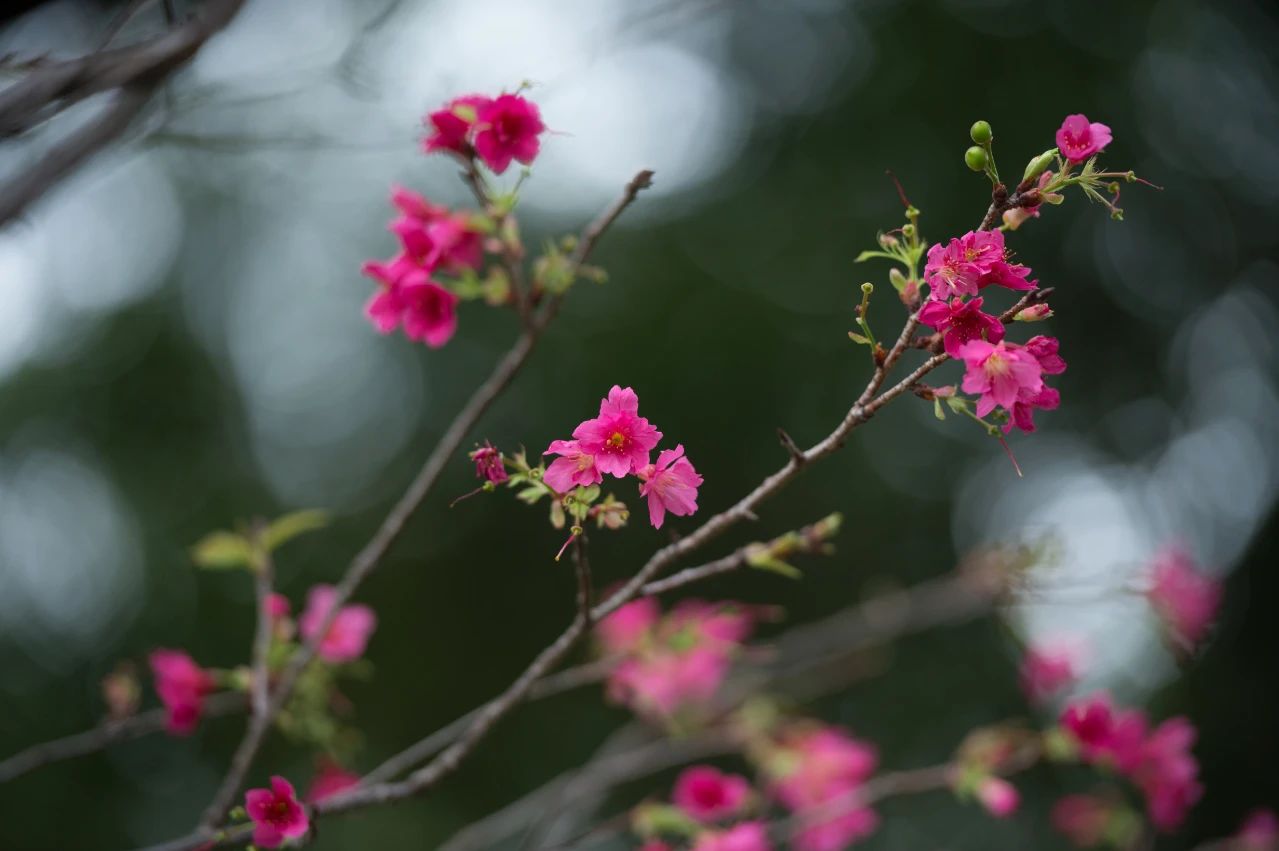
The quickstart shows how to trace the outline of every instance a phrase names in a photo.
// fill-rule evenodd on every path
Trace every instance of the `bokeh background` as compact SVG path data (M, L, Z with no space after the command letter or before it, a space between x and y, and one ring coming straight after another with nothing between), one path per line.
M908 639L879 661L882 673L813 709L881 745L886 767L934 764L974 725L1028 714L1015 684L1017 637L1082 634L1095 650L1093 680L1160 716L1186 712L1198 723L1206 796L1168 850L1230 832L1247 808L1279 802L1275 606L1279 407L1276 335L1279 227L1279 23L1267 3L1006 1L619 0L256 0L173 81L128 139L91 162L0 236L0 753L91 726L102 713L97 682L120 659L176 645L210 666L241 663L252 631L252 590L244 576L194 571L187 547L204 533L243 518L323 506L336 522L281 554L280 588L298 602L312 582L336 579L516 330L511 316L468 304L456 340L439 352L375 334L360 313L371 286L357 274L362 259L390 254L388 187L398 182L453 204L466 200L453 166L417 153L421 114L454 93L511 88L528 79L552 129L519 209L529 243L577 229L644 166L658 178L597 252L610 283L579 286L526 370L473 437L538 449L585 417L613 382L636 387L650 418L686 448L704 476L702 514L724 508L785 459L774 433L782 425L804 445L828 433L866 379L866 354L846 339L861 280L884 282L886 269L851 262L901 215L886 168L898 175L934 241L975 227L989 192L961 163L971 121L989 119L1005 172L1047 147L1063 115L1080 110L1114 128L1107 164L1135 168L1164 191L1125 187L1123 223L1075 195L1009 240L1056 295L1050 329L1063 340L1062 409L1040 416L1041 433L1011 440L1027 477L1018 480L1000 448L970 425L908 397L892 405L831 460L809 472L732 540L773 535L837 509L848 519L834 558L810 562L799 584L767 574L726 577L697 593L783 605L791 625L946 571L986 542L1053 540L1058 572L1088 588L1122 586L1163 543L1180 540L1228 582L1220 629L1202 654L1179 669L1139 600L1113 592L1038 599L1008 615ZM350 686L365 768L497 692L572 615L573 580L542 514L500 496L446 506L474 483L461 456L361 595L382 617L369 653L377 675ZM220 778L242 721L221 718L187 741L156 736L41 770L0 788L0 849L118 849L185 833ZM585 758L626 716L590 690L522 709L431 798L326 823L316 848L422 848ZM1065 846L1046 829L1046 808L1073 776L1041 770L1026 779L1027 807L1002 824L941 794L893 802L868 849L1051 849ZM91 50L121 3L50 2L11 16L0 32L0 54L72 56ZM601 583L623 578L666 539L642 523L592 542ZM2 173L20 171L94 103L0 149ZM276 739L253 774L310 775L311 755ZM899 328L900 307L881 294L871 312L881 336ZM160 25L154 9L121 37ZM610 813L668 778L614 799Z

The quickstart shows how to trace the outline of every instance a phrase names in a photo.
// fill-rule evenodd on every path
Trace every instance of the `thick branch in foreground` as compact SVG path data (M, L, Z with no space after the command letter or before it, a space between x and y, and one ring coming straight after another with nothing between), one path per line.
M41 155L39 161L0 185L0 227L8 223L97 152L122 136L169 76L188 62L209 38L229 23L243 4L243 0L208 0L195 17L155 38L128 47L99 51L78 59L42 65L21 80L0 92L0 139L25 132L69 106L95 94L114 92L98 114Z

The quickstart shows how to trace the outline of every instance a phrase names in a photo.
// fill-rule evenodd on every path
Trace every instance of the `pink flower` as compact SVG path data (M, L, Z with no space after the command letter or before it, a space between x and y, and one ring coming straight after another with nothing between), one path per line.
M971 231L959 238L953 238L945 245L938 243L929 248L923 276L930 287L929 298L946 300L956 296L976 296L980 288L995 284L1018 290L1034 289L1035 283L1026 280L1031 270L1024 266L1009 263L1002 232L997 231Z
M1058 642L1028 648L1022 660L1020 679L1023 691L1029 700L1036 703L1042 703L1077 682L1080 674L1081 648L1075 643Z
M1222 600L1222 587L1220 583L1200 572L1190 554L1180 547L1174 546L1163 549L1155 558L1150 571L1151 586L1146 596L1162 621L1170 638L1182 649L1192 649L1203 640L1213 623Z
M1055 410L1060 405L1060 394L1056 389L1043 385L1037 393L1021 393L1011 412L1011 418L1004 426L1004 431L1008 433L1014 425L1028 434L1036 430L1032 414L1035 409ZM1022 348L1038 362L1043 375L1061 374L1066 368L1066 362L1058 355L1059 341L1055 338L1039 335L1028 341Z
M318 770L306 794L305 799L308 803L316 803L336 795L359 784L360 780L360 775L342 768L342 766L330 759L325 758L320 761Z
M992 776L983 780L978 787L976 792L978 800L987 811L996 818L1007 818L1016 812L1020 803L1020 795L1014 786L1002 778Z
M1110 817L1110 804L1102 799L1094 796L1077 794L1063 797L1054 804L1050 814L1050 819L1052 826L1080 848L1090 848L1099 844L1104 836Z
M290 613L291 607L288 599L284 595L277 593L271 593L267 599L267 604L268 616L274 620L279 620L287 617Z
M686 708L708 703L716 694L730 667L731 657L720 648L694 647L684 652L666 650L625 659L614 668L609 677L608 692L610 699L627 705L641 715L659 720L671 719Z
M1005 329L999 319L980 310L983 303L983 298L973 298L967 301L955 297L948 303L942 300L930 300L919 312L920 321L942 333L945 351L952 357L958 358L963 345L973 340L985 340L995 344L1004 338Z
M682 445L678 445L674 450L665 450L659 453L656 465L649 465L636 472L641 480L640 494L648 499L650 521L655 528L661 528L667 510L677 516L689 516L696 512L697 489L704 481L685 457Z
M1131 772L1142 759L1146 730L1145 716L1138 710L1117 712L1106 693L1098 693L1066 705L1060 718L1061 725L1078 743L1081 757L1085 762L1115 765L1121 773Z
M1233 851L1279 851L1279 818L1272 809L1260 808L1249 813L1228 847Z
M589 487L602 481L602 474L596 463L595 455L584 451L579 441L554 440L543 454L557 454L561 456L549 465L543 477L543 481L556 492L564 494L579 486Z
M376 614L366 605L353 604L341 608L328 631L318 643L319 657L330 664L352 661L363 655L368 641L377 624ZM308 641L314 640L333 605L337 592L331 585L316 585L309 591L306 609L300 617L299 624L302 637Z
M878 826L878 816L875 811L867 807L850 804L835 815L823 816L813 822L806 822L796 835L794 845L800 851L842 851L852 844L872 835Z
M606 399L602 400L598 417L582 422L571 434L579 441L582 452L595 456L595 463L600 472L620 477L642 470L649 464L649 453L663 436L647 419L638 416L638 396L632 389L614 385Z
M707 831L700 834L690 851L772 851L772 846L769 841L765 824L758 821L750 821L741 823L724 831Z
M1113 139L1109 126L1096 122L1090 122L1084 114L1074 114L1067 117L1056 133L1056 141L1060 153L1069 163L1079 163L1102 151Z
M519 95L504 94L478 107L473 144L478 157L494 172L501 175L514 159L528 166L533 161L540 149L539 135L546 130L536 105Z
M1190 751L1197 734L1193 725L1182 716L1163 721L1148 737L1141 748L1140 759L1132 771L1133 782L1144 792L1150 817L1155 827L1168 833L1180 826L1188 810L1202 796L1202 787L1198 781L1198 764Z
M479 95L470 95L453 99L441 109L429 113L424 122L432 129L423 143L425 153L449 152L468 157L472 147L469 138L480 110L493 102L490 98Z
M660 618L660 606L654 597L643 597L622 606L600 621L596 627L596 635L603 649L609 653L625 653L634 650L650 633Z
M750 783L740 775L725 774L712 766L699 765L686 768L676 780L672 796L673 803L691 817L699 822L708 823L724 820L737 814L748 800L750 793Z
M476 464L476 477L495 484L501 484L509 479L502 453L487 440L484 445L471 452L469 457Z
M153 673L155 689L167 711L166 728L170 734L180 736L190 735L197 728L202 712L204 698L216 688L216 680L187 654L178 650L156 649L149 655L149 663Z
M877 764L877 756L873 746L853 738L835 727L803 727L785 734L780 744L778 764L784 767L772 786L773 794L792 811L803 826L795 837L795 847L804 851L836 851L873 833L878 824L876 812L854 800L857 792L871 776Z
M1038 397L1043 389L1042 368L1038 360L1023 348L1009 345L1002 341L994 344L981 340L973 340L961 347L959 356L965 361L966 369L961 386L964 392L980 394L976 409L977 416L984 417L998 406L1012 412L1019 398L1032 399Z
M425 271L412 265L411 261L402 255L388 262L368 261L362 271L382 284L382 289L366 304L365 313L378 331L384 334L390 333L402 324L406 336L413 340L422 341L434 349L446 344L456 331L457 321L456 308L458 297L428 277Z
M309 827L309 820L305 811L298 801L293 787L284 777L274 776L270 779L271 789L251 789L246 792L246 810L250 819L254 822L253 843L262 848L277 848L287 839L293 839L305 835Z

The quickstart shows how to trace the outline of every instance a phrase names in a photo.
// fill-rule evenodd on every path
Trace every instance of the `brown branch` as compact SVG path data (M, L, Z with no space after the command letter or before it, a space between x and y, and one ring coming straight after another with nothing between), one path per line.
M573 558L578 587L577 592L577 603L579 614L585 620L588 630L591 625L591 608L593 604L593 583L587 548L586 534L583 532L575 536Z
M107 720L95 728L31 746L0 762L0 783L8 782L28 772L53 763L94 753L116 743L129 741L166 730L167 711L161 707L118 720ZM206 698L203 708L203 718L220 717L237 713L246 709L248 704L244 694L237 692L222 692Z
M114 90L115 94L94 118L45 152L33 167L0 184L0 227L20 215L27 207L94 154L122 136L162 83L174 72L190 60L206 41L232 20L244 0L209 0L202 8L202 13L154 38L132 46L97 52L77 59L41 65L19 81L0 92L0 139L23 133L71 105L92 95Z

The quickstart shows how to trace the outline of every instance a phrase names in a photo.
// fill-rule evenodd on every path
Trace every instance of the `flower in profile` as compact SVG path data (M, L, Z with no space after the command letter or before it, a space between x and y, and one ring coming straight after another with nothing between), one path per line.
M1161 831L1170 832L1179 827L1189 809L1202 796L1202 787L1198 781L1198 764L1190 750L1197 736L1194 726L1184 717L1175 717L1165 721L1153 730L1142 745L1140 759L1132 771L1132 779L1144 794L1152 824Z
M298 801L294 788L284 777L271 776L269 789L251 789L246 792L245 809L254 826L253 835L253 844L262 848L277 848L286 840L298 838L306 834L309 828L309 819L304 809Z
M1077 846L1083 848L1090 848L1099 844L1105 835L1111 816L1112 805L1104 799L1092 795L1075 794L1066 796L1056 801L1050 813L1050 821L1053 827Z
M503 173L514 159L525 165L531 164L540 150L540 136L546 129L536 105L519 95L504 94L477 107L473 144L475 151L488 168L498 174Z
M1054 410L1060 405L1060 393L1054 388L1049 387L1045 384L1036 392L1025 392L1021 393L1012 409L1009 422L1005 424L1004 431L1008 433L1014 425L1026 433L1034 432L1036 427L1033 418L1033 410ZM1038 362L1043 375L1059 374L1065 371L1067 363L1058 355L1059 341L1055 338L1039 335L1030 340L1021 348Z
M614 385L601 403L598 417L582 422L571 434L580 444L581 451L594 456L599 472L621 477L642 470L649 464L649 453L663 436L646 418L638 416L638 397L632 388Z
M727 774L710 765L697 765L685 769L676 780L672 795L672 802L694 820L704 823L711 823L737 816L748 801L750 794L750 782L740 775Z
M476 464L476 477L494 484L500 484L506 482L509 478L502 453L487 440L484 445L471 452L469 457Z
M1189 553L1179 546L1169 546L1156 555L1149 572L1150 585L1147 598L1160 618L1170 639L1181 649L1192 650L1205 638L1214 621L1222 599L1222 587L1220 582L1202 573Z
M170 734L180 736L190 735L197 728L203 709L204 698L216 688L216 681L213 676L198 665L187 653L178 650L158 649L149 654L149 662L154 678L155 689L166 709L166 729Z
M804 851L836 851L873 833L878 824L877 814L867 806L856 804L856 793L870 778L878 762L876 751L872 745L854 738L838 728L821 725L798 725L783 733L771 762L774 779L771 788L776 798L793 812L802 826L795 837L795 847Z
M1279 818L1273 810L1265 808L1257 808L1246 816L1238 831L1231 839L1227 847L1231 851L1279 851Z
M981 781L976 790L977 799L990 814L997 818L1007 818L1014 814L1020 805L1020 796L1016 788L1010 783L1002 778L991 776Z
M999 319L981 311L983 299L979 297L966 300L955 298L948 303L942 300L931 300L920 311L918 320L942 333L944 349L952 357L958 358L960 351L965 344L974 340L984 340L995 344L1004 338L1005 329Z
M973 340L963 345L958 356L965 362L966 370L961 386L964 392L981 394L975 411L982 418L999 406L1011 412L1019 399L1036 399L1043 389L1042 368L1038 360L1022 347L1013 346L1002 341L995 344L982 340Z
M1029 647L1022 660L1020 672L1020 681L1023 692L1031 702L1040 703L1048 700L1076 683L1080 677L1083 649L1078 642L1060 640Z
M1111 129L1106 125L1096 122L1090 122L1084 114L1075 114L1066 117L1056 134L1056 142L1062 157L1071 163L1079 163L1100 152L1112 141Z
M340 663L352 661L363 655L369 639L377 624L376 614L367 605L353 604L340 608L328 632L318 641L318 654L325 662ZM307 605L299 620L301 636L308 641L315 641L324 621L333 607L337 592L332 586L323 584L312 587L308 594Z
M543 454L555 454L561 456L549 465L542 480L555 491L562 494L570 491L579 486L589 487L602 481L602 474L596 463L595 455L584 451L579 440L554 440Z
M328 758L322 758L319 762L317 773L312 780L305 797L307 803L316 803L336 795L359 784L360 780L360 775L345 769L338 763Z
M664 450L658 454L656 465L649 465L636 472L641 480L640 494L648 500L650 520L653 526L660 529L667 511L677 516L689 516L696 512L697 489L704 481L684 455L683 445L679 445L673 450Z
M759 821L747 821L722 831L706 831L700 834L691 847L691 851L772 851L773 847L769 840L766 825Z
M489 97L478 95L469 95L453 99L440 109L429 113L423 122L430 128L430 132L423 142L423 148L426 153L447 152L469 157L471 150L470 137L480 110L492 102Z

